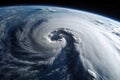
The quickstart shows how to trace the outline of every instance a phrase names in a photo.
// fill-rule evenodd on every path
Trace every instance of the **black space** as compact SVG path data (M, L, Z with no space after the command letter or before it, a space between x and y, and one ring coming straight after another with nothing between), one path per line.
M37 5L35 4L40 5L49 5L60 6L73 8L81 10L83 10L87 11L92 12L106 16L120 21L120 0L0 0L0 6L4 6L19 5L32 5L30 4L35 5L33 4Z

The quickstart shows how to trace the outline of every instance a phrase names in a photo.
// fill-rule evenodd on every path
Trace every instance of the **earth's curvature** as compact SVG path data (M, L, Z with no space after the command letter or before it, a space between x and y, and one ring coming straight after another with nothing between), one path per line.
M0 10L0 80L120 80L120 22L102 16L87 12L65 8L48 6L13 6L9 7L1 7Z

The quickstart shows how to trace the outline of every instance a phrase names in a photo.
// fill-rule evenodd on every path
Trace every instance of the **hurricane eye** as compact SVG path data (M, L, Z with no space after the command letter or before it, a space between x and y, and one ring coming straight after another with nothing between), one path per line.
M56 41L61 39L62 38L62 34L54 34L54 32L52 36L50 36L51 40L56 40Z

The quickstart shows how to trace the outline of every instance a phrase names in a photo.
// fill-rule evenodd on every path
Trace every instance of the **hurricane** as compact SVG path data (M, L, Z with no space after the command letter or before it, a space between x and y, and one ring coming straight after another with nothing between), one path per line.
M8 7L1 7L0 10L0 80L120 80L120 24L119 22L109 18L92 13L84 11L60 7L46 6L12 6Z

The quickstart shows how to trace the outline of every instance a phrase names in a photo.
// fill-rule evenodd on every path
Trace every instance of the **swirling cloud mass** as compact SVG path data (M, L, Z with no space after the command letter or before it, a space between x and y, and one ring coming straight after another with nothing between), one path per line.
M9 7L0 8L0 80L120 80L120 31L119 33L120 27L120 23L114 20L101 16L83 11L81 11L70 9L57 7L45 6L15 6Z

